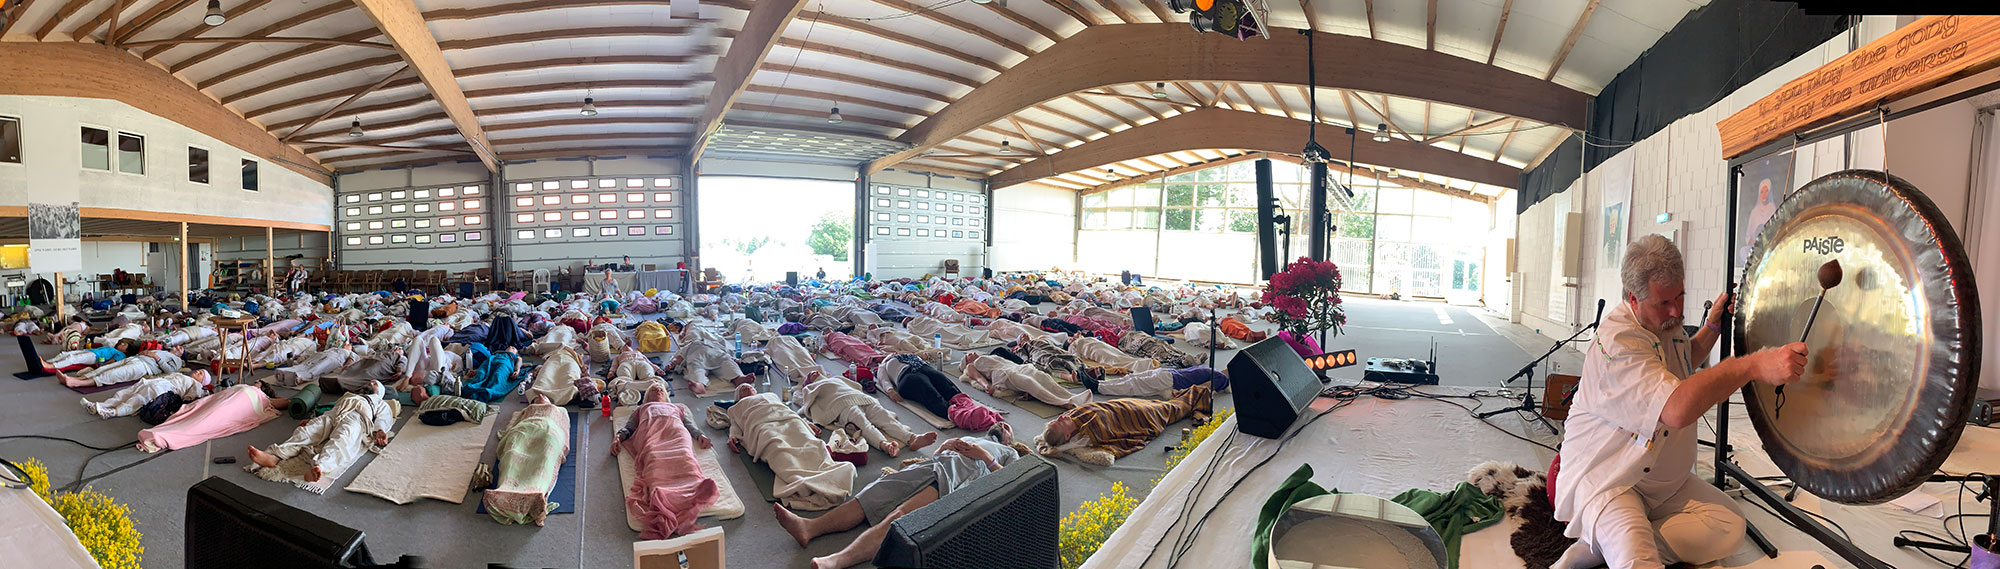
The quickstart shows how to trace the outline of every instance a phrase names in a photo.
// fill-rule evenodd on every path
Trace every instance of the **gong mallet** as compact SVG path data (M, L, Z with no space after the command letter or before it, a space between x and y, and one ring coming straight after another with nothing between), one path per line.
M1827 291L1839 285L1843 279L1843 271L1837 259L1828 261L1820 266L1817 272L1818 282L1822 289L1809 315L1808 320L1801 334L1800 344L1805 342L1822 305ZM1775 392L1779 402L1777 406L1782 407L1785 386L1781 385L1776 387Z

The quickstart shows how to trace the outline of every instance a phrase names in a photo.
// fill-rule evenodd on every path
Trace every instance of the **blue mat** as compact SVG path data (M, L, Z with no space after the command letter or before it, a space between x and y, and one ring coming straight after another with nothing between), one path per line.
M574 513L577 454L581 413L569 413L571 438L568 455L559 468L558 477L549 495L549 501L557 503L558 507L551 514ZM491 465L497 480L486 488L491 489L496 485L499 472L498 459ZM476 512L484 516L487 512L482 499Z

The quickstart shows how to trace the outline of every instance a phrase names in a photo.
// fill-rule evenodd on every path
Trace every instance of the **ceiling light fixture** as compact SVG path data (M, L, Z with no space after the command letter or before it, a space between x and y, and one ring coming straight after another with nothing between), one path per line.
M583 105L580 110L580 114L587 117L593 117L598 115L598 110L594 103L594 99L590 97L586 97Z
M211 27L222 25L226 20L226 16L221 7L219 0L209 0L206 7L207 9L206 14L203 19L203 23Z
M1388 126L1384 123L1379 123L1377 130L1373 138L1375 142L1387 142L1391 139L1388 133Z
M362 137L365 133L357 117L351 124L350 129L348 129L347 134L350 137Z
M1399 178L1399 172L1395 169L1391 168L1386 170L1386 174L1387 178L1391 179L1395 179Z
M1000 154L1012 154L1016 151L1011 147L1010 141L1003 140L1000 145Z
M1156 99L1165 99L1169 96L1165 89L1165 82L1156 82L1153 91L1151 92L1151 96Z
M831 124L840 124L844 120L837 105L832 107L831 111L828 118L828 122Z

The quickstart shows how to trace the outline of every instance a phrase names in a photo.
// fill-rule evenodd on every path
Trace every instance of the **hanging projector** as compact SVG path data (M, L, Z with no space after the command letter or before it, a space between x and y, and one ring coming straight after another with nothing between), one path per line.
M1165 2L1175 13L1187 13L1191 26L1199 32L1212 32L1244 39L1254 36L1270 38L1264 22L1268 17L1269 10L1265 0L1159 0Z

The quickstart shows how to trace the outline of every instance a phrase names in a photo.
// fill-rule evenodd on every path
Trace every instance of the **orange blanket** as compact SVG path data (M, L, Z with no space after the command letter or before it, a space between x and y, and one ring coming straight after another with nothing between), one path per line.
M1232 315L1221 320L1219 325L1222 332L1229 337L1244 341L1255 342L1268 338L1267 333L1252 330L1236 316Z
M984 303L968 300L963 300L954 305L953 309L961 313L988 318L997 318L1003 315L1001 311L991 307Z

